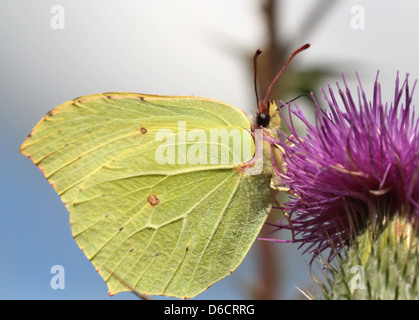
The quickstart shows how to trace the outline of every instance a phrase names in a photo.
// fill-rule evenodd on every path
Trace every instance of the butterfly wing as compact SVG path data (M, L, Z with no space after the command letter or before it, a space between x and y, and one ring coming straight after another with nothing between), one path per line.
M241 110L218 101L204 98L156 96L128 93L107 93L81 97L63 104L49 112L35 127L22 146L20 151L37 165L57 192L70 213L71 230L77 243L107 283L110 294L133 289L148 295L166 295L184 298L195 296L232 272L241 263L255 239L270 208L270 191L265 177L244 174L240 163L214 164L210 156L194 158L197 163L191 164L186 158L211 149L212 142L190 141L183 134L183 129L209 136L213 130L240 130L244 138L251 126ZM221 149L230 147L218 141L214 144ZM234 156L229 148L229 161Z

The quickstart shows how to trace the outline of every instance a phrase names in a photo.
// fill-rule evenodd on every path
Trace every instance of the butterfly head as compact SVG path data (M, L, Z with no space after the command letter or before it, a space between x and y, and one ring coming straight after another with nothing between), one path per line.
M254 65L254 81L256 97L258 108L258 112L256 116L255 127L258 128L272 128L276 127L279 128L280 122L278 107L274 101L269 101L268 99L271 91L275 83L280 76L288 65L297 54L309 48L311 44L306 44L293 52L283 67L276 76L271 83L268 89L264 101L259 101L257 86L257 60L259 56L262 52L262 49L258 49L255 54L253 59Z
M260 101L259 104L258 112L256 116L256 127L261 128L269 128L274 127L278 128L280 124L280 119L277 104L273 101L268 101L267 105L264 101Z

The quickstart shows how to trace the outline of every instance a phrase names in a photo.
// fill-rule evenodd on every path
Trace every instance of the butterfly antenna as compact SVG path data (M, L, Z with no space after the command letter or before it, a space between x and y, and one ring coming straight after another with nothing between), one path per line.
M286 68L291 61L293 60L296 55L310 47L310 44L306 44L294 51L288 59L287 61L279 72L271 83L268 89L264 100L264 104L266 105L268 101L267 101L271 91L275 83Z
M288 101L287 104L283 104L279 107L282 108L286 106L292 102L293 102L298 99L302 97L306 97L310 99L312 102L316 103L316 98L313 92L312 95L310 95L306 93L303 93ZM328 114L323 108L319 107L319 108L324 115L325 116L335 125L335 124Z
M302 97L306 97L308 98L313 102L315 102L314 98L310 95L306 93L303 93L299 95L292 99L287 101L287 104L291 103ZM281 109L283 106L285 105L281 105Z
M257 84L257 60L259 56L262 52L262 49L258 49L255 54L253 58L254 72L254 86L256 98L257 105L259 109L259 98Z

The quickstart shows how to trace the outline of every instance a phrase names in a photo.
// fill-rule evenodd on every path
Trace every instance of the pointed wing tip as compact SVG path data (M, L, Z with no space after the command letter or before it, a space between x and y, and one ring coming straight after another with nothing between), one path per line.
M19 149L19 153L31 160L36 166L36 164L34 160L30 154L26 152L26 144L27 138L22 145L21 145Z

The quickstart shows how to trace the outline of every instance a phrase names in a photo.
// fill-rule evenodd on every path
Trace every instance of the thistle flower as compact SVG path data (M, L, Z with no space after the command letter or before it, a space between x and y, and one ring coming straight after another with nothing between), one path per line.
M277 172L279 182L289 188L290 200L278 207L286 212L287 220L273 225L278 229L291 229L295 235L289 242L300 243L300 247L305 246L305 250L314 253L313 258L320 256L324 250L331 249L325 265L332 275L328 281L331 287L321 286L326 298L363 298L367 299L410 298L419 299L419 119L415 118L412 96L416 82L410 92L407 76L401 85L397 73L394 98L390 103L382 103L378 72L374 85L372 101L368 101L358 76L358 95L356 103L343 76L344 89L337 84L339 96L335 96L332 88L328 85L328 95L322 90L323 98L329 107L328 111L323 111L313 95L316 108L316 125L311 125L299 108L288 110L306 125L306 134L304 138L297 133L292 117L287 124L291 135L282 134L279 141L271 137L267 138L273 147L282 147L284 154L285 173ZM354 264L366 269L367 289L360 293L351 286L347 276ZM339 268L335 269L329 264L337 255ZM345 254L341 256L342 248Z
M373 91L372 101L368 101L358 76L358 95L356 103L343 76L344 88L337 86L341 102L328 85L328 95L322 90L323 98L329 106L329 111L323 111L315 99L316 113L316 125L310 124L298 108L289 111L297 116L306 126L307 132L304 138L296 132L292 119L287 124L292 134L288 136L282 134L282 139L278 141L271 139L271 144L282 146L284 153L285 173L279 175L280 182L288 187L292 198L281 207L289 216L288 220L275 225L276 229L292 229L295 234L293 241L299 243L316 256L330 247L329 262L344 249L347 257L356 257L355 262L365 267L367 259L371 262L371 252L378 252L378 259L382 259L384 250L394 237L381 239L380 250L373 246L383 234L394 235L398 240L392 243L394 248L403 243L404 252L415 253L413 273L416 289L418 270L417 239L419 223L419 120L415 118L412 95L416 82L411 92L408 83L408 74L400 86L398 73L396 79L394 100L389 103L382 103L381 90L377 75ZM352 249L359 254L350 254ZM371 299L374 290L369 290ZM384 232L390 225L392 229ZM404 262L408 256L398 255L403 256Z
M360 81L358 95L358 109L344 78L345 92L337 85L344 110L339 109L339 104L331 87L329 85L329 98L322 89L324 99L330 108L329 112L323 112L316 100L316 126L310 124L299 109L291 110L307 127L307 135L303 138L296 132L293 122L287 123L292 135L274 143L284 148L285 174L280 174L280 182L289 186L292 199L283 206L288 212L292 223L292 227L297 237L296 241L308 246L306 251L315 249L319 252L330 246L330 240L338 247L366 228L367 224L372 224L377 229L383 221L397 214L410 219L419 220L419 120L415 120L414 111L411 106L412 95L409 91L408 75L400 88L398 74L397 76L394 100L390 105L382 103L380 85L376 78L372 102L368 102ZM290 228L290 224L278 224L278 228ZM402 98L405 91L404 104Z

